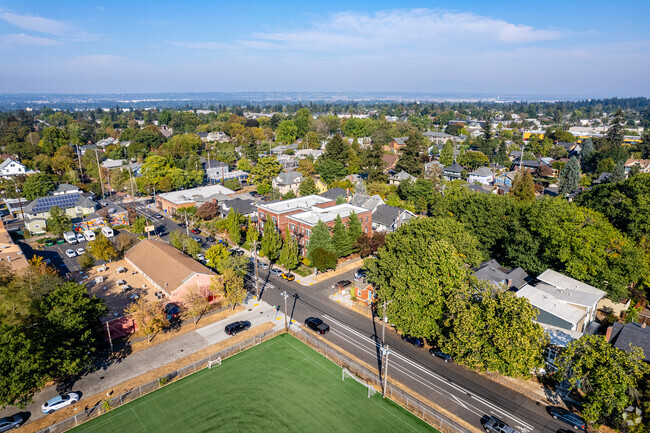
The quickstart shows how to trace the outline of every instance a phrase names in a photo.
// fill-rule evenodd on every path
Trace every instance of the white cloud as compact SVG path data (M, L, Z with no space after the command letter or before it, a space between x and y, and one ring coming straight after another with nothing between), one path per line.
M0 9L0 19L1 19L13 25L24 29L53 35L61 37L65 36L73 30L71 26L65 22L37 16L29 14L20 14L9 11L5 9Z
M52 46L59 45L62 43L56 40L45 38L38 37L27 35L23 33L15 34L0 35L0 47L4 48L8 47L21 46Z

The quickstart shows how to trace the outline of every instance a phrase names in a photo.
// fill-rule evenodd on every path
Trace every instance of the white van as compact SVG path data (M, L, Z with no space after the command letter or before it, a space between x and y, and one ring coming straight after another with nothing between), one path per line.
M76 244L77 242L76 234L74 232L70 231L71 232L65 232L63 235L64 238L67 243L72 244Z
M93 231L89 230L85 230L83 233L84 236L87 241L91 241L95 240L95 234Z
M103 235L107 238L113 237L114 235L114 234L113 230L109 227L102 227L101 231Z

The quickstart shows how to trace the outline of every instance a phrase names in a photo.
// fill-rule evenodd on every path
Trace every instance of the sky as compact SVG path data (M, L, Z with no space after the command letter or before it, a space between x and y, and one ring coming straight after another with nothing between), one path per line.
M448 1L259 1L77 0L38 1L0 0L0 93L99 93L296 91L466 93L606 97L650 96L650 0L610 0Z

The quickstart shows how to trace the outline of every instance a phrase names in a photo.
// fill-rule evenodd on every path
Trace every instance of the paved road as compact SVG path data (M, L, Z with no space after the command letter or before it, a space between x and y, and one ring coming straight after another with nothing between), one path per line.
M405 342L387 324L386 331L386 343L390 346L389 365L389 380L398 380L472 424L480 428L480 419L485 414L497 416L522 433L537 432L553 432L569 426L552 419L547 413L545 406L526 396L489 380L454 363L448 363L433 357L424 349L419 349ZM284 289L292 296L287 299L288 316L301 323L309 316L318 316L331 326L331 331L323 337L373 366L380 368L378 344L382 332L379 324L329 299L332 282L325 282L306 287L268 275L266 271L259 271L260 278L266 282L261 299L272 305L280 305L284 311L284 300L280 294ZM339 279L352 279L354 270L342 275ZM248 287L252 286L252 277Z

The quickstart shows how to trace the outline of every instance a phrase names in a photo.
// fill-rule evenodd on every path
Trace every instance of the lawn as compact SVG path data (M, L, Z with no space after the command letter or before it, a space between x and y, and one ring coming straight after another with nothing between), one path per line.
M341 368L290 335L284 334L223 361L222 365L203 370L105 414L74 429L74 433L145 432L193 433L210 431L229 432L268 432L272 431L291 432L331 431L342 432L437 432L432 427L388 399L384 400L378 392L368 400L366 388L352 379L341 380Z

